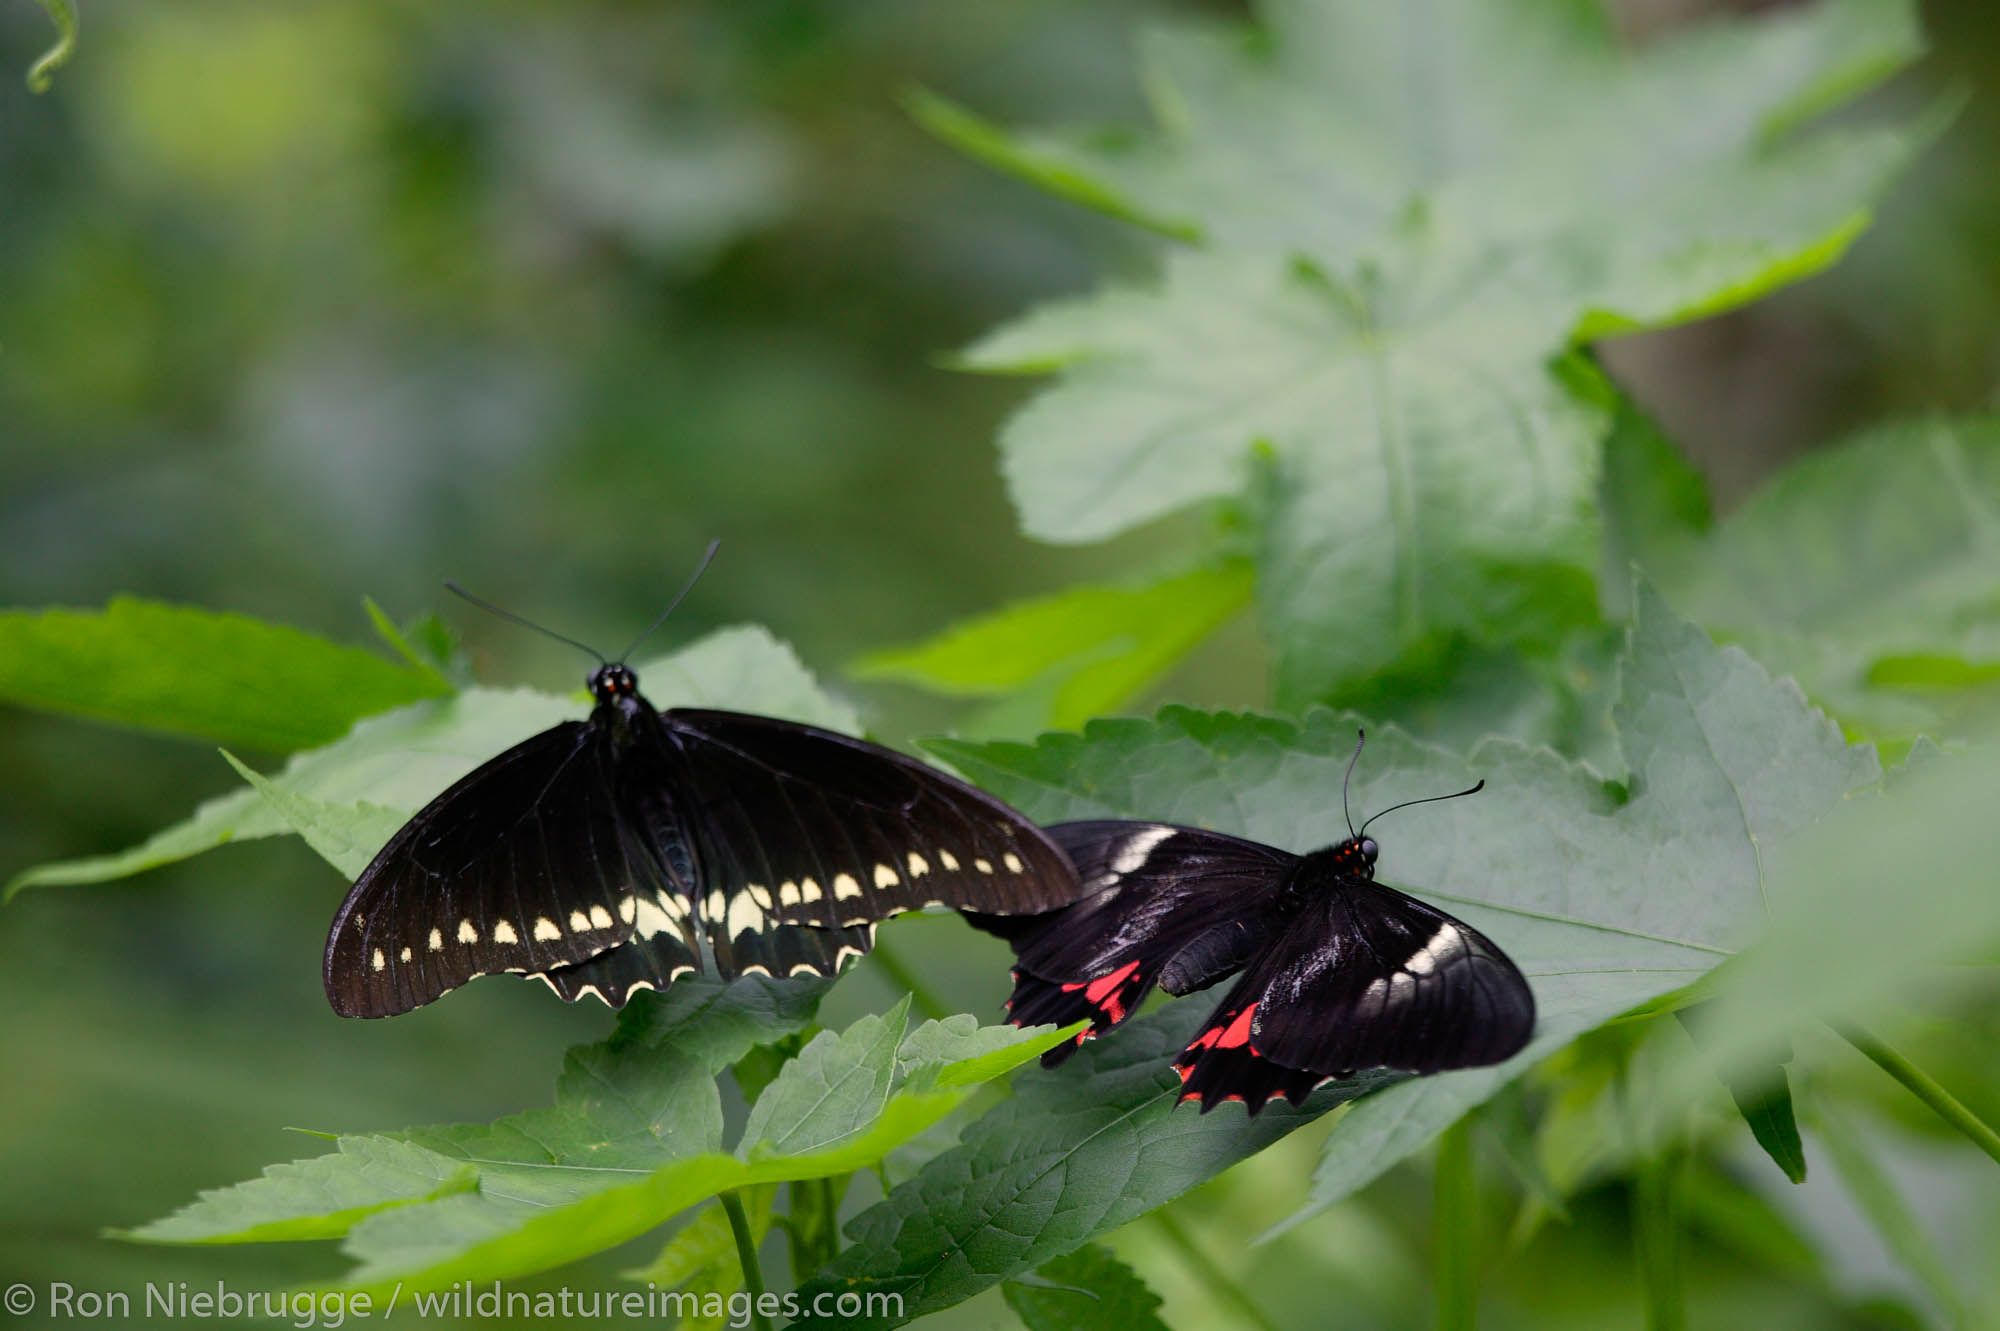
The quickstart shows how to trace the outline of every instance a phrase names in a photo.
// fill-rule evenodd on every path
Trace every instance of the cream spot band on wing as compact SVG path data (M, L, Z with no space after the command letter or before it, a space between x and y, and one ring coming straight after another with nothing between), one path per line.
M589 917L581 910L573 910L569 917L570 928L574 932L588 932L592 927L592 923Z
M706 907L706 917L713 922L720 923L726 919L728 908L728 900L726 894L719 888L712 891L707 900Z
M1010 872L1018 874L1024 871L1025 865L1013 851L1007 851L1003 857L1003 862Z
M815 902L821 900L823 896L822 890L815 878L805 876L800 883L800 898L802 902ZM838 882L836 878L836 892L838 889Z
M737 894L730 904L727 920L727 935L733 939L747 932L754 932L759 929L765 917L752 896L747 891Z
M413 957L413 951L411 947L406 946L401 949L399 958L401 962L408 963L412 961Z
M888 888L896 885L899 880L897 873L892 867L886 864L876 864L873 879L876 888Z
M461 920L457 935L460 942L469 944L478 942L478 932L468 918Z
M909 874L911 878L921 877L929 871L929 866L924 857L913 851L908 853L906 862Z
M386 959L383 951L378 948L373 951L371 959L371 966L374 971L381 972L386 968Z
M843 872L833 879L833 891L836 899L858 898L863 895L861 886L853 876Z
M665 911L650 901L641 901L636 902L636 918L634 927L640 936L649 937L673 931L673 922Z
M778 895L778 900L781 906L786 907L796 906L801 903L801 898L798 884L789 879L780 884Z
M427 942L428 950L435 952L439 952L443 950L444 943L441 931L435 927L430 930Z
M957 871L961 866L951 851L942 849L937 852L941 864L946 871Z
M1410 958L1403 969L1413 975L1426 975L1432 972L1438 965L1464 949L1464 938L1454 924L1443 923L1426 945Z
M533 927L533 937L539 941L551 941L560 939L563 935L560 927L552 920L546 917L538 917Z
M609 911L603 905L594 905L590 908L589 917L589 922L592 928L599 930L607 930L613 927L613 920Z
M974 861L974 867L982 874L989 875L993 873L993 866L986 858L976 858Z
M505 919L498 920L493 929L493 939L496 943L509 945L518 943L518 936L510 922Z
M628 895L619 902L619 913L622 920L629 925L634 923L636 911L636 896ZM592 914L593 923L597 923L598 917L594 908ZM597 924L601 928L609 928L608 919L605 923Z
M1110 867L1114 873L1121 875L1131 873L1143 866L1154 849L1175 834L1176 828L1169 826L1157 826L1134 834L1121 845L1112 859Z

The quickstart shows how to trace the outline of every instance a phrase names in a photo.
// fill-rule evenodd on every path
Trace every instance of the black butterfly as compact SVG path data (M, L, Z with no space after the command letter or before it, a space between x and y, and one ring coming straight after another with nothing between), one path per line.
M1484 935L1442 911L1374 881L1378 845L1361 830L1337 844L1303 856L1216 832L1149 822L1091 821L1049 827L1076 867L1085 895L1046 916L1002 919L971 914L972 922L1009 940L1018 958L1008 1016L1016 1025L1093 1023L1077 1042L1125 1021L1154 983L1173 996L1191 993L1241 969L1240 977L1199 1033L1174 1060L1184 1084L1180 1100L1198 1099L1203 1110L1240 1098L1253 1116L1277 1093L1297 1103L1322 1081L1380 1067L1426 1073L1503 1061L1524 1047L1535 1023L1534 997L1517 967ZM1061 1063L1076 1047L1067 1043L1043 1056L1047 1067Z
M940 904L1003 915L1048 911L1074 900L1079 889L1069 862L1047 836L1012 809L972 787L884 747L794 722L714 710L656 710L638 693L635 673L610 661L587 677L595 705L587 720L565 722L500 754L440 794L403 826L361 874L334 917L324 957L325 990L336 1013L376 1018L410 1010L481 974L518 971L542 979L567 1002L589 993L618 1008L631 993L704 970L704 942L717 976L829 974L872 947L874 923L902 911Z

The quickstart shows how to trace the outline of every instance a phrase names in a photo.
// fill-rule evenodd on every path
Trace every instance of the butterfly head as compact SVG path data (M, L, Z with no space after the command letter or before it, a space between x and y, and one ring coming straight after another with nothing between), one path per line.
M594 700L601 704L612 703L620 699L636 697L638 680L635 672L620 661L602 665L590 672L587 678L587 687Z
M1323 853L1334 869L1344 874L1372 879L1379 854L1379 846L1373 838L1357 836L1348 838L1329 848Z

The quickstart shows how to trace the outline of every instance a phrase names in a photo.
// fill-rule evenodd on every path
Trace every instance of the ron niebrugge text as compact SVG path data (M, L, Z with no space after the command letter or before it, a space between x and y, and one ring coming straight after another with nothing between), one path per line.
M795 1293L729 1294L669 1291L648 1284L645 1290L506 1290L498 1281L480 1286L470 1280L440 1291L405 1292L399 1285L384 1299L365 1293L232 1289L223 1283L201 1288L186 1282L150 1282L138 1291L80 1289L64 1281L51 1281L39 1297L33 1286L18 1282L5 1292L5 1311L21 1317L40 1311L42 1320L284 1320L299 1328L339 1328L348 1321L384 1318L401 1310L419 1317L656 1320L668 1324L697 1317L720 1320L733 1327L748 1327L755 1313L767 1317L901 1317L902 1295L893 1292L821 1292L808 1301Z

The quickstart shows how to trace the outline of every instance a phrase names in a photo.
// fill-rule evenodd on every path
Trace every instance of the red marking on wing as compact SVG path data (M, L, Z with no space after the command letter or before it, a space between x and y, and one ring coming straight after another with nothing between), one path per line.
M1113 1025L1125 1019L1126 1011L1122 996L1117 991L1138 971L1140 963L1135 960L1109 973L1088 981L1065 983L1060 986L1067 993L1081 989L1085 1000L1105 1013Z
M1232 1048L1244 1045L1249 1041L1252 1022L1258 1004L1252 1003L1241 1011L1226 1029L1221 1032L1214 1042L1217 1048Z

